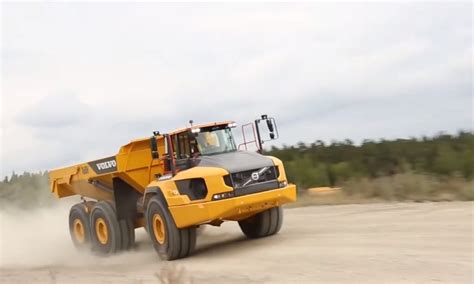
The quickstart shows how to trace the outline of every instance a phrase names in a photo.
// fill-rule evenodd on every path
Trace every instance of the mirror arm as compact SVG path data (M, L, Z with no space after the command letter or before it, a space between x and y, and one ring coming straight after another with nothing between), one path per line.
M263 149L262 144L263 144L262 140L260 136L260 133L259 124L261 120L260 119L256 119L255 121L256 135L257 140L258 152L261 154L263 154Z
M151 153L152 159L157 159L159 158L159 154L157 148L157 143L155 135L150 138L150 143Z

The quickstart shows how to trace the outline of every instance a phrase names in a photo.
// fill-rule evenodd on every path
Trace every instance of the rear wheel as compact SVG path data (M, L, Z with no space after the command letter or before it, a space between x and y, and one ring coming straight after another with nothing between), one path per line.
M104 201L100 201L95 204L90 215L91 233L92 247L93 251L105 254L113 253L123 248L121 226L116 216L115 210L111 203Z
M69 217L69 227L71 238L74 244L77 248L82 249L90 247L91 237L90 223L89 216L89 204L83 203L78 203L73 206L70 210Z
M267 236L272 235L278 233L281 228L283 220L283 210L280 206L278 207L274 207L266 210L246 219L239 221L239 225L243 233L249 238L258 238Z
M167 207L158 196L153 196L148 203L146 213L146 222L147 230L151 238L154 247L161 259L172 260L185 257L192 253L195 247L196 241L196 228L192 227L181 229L177 228L171 215Z

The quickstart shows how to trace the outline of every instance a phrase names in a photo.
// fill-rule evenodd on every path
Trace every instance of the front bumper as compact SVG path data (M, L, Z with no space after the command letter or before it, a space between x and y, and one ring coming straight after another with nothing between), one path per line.
M290 183L288 186L257 193L215 201L174 206L169 207L171 213L178 228L183 228L195 225L204 224L216 220L237 220L241 217L249 216L265 210L269 208L296 201L296 186Z

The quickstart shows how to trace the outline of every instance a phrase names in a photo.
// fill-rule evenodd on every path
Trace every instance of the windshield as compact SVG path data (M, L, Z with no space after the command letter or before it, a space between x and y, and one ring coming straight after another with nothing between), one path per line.
M203 129L202 131L198 133L196 137L197 145L199 152L203 155L211 155L232 152L237 150L235 143L233 139L231 129L227 128L221 128L223 129L211 130L212 129L207 130Z

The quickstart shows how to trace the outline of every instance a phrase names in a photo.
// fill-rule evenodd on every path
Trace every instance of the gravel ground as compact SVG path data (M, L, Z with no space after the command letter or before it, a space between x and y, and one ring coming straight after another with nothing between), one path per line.
M1 212L0 283L164 283L163 278L173 279L175 283L473 283L473 216L474 202L448 202L443 203L401 203L321 206L286 209L283 228L278 235L258 240L245 240L236 223L224 223L220 228L208 227L199 235L196 253L189 258L171 262L163 262L158 259L144 230L137 230L137 247L132 251L108 257L99 257L75 251L70 241L67 226L68 208L64 207L37 212L33 216Z

